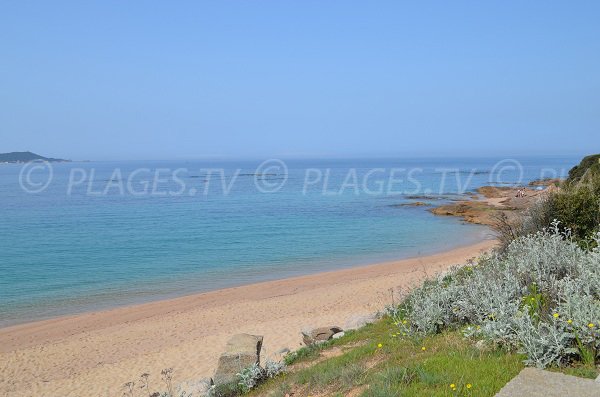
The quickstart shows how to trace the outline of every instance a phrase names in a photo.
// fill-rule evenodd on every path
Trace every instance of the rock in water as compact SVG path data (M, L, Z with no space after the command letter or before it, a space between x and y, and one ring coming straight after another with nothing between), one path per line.
M311 345L327 341L332 338L334 334L344 331L340 327L336 326L329 326L327 327L322 327L307 331L302 331L303 341L306 346Z
M215 386L218 386L233 383L237 383L237 376L242 370L260 362L260 353L263 341L263 336L244 334L236 334L226 343L225 351L220 356L217 369L213 378Z

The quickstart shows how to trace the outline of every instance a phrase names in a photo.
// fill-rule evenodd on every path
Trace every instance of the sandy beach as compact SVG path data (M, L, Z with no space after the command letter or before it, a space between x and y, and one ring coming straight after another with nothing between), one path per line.
M238 332L265 335L264 352L268 356L283 348L295 349L301 346L300 331L306 327L338 324L342 327L351 316L376 312L391 302L392 295L425 277L457 264L463 264L494 246L495 240L486 240L476 244L433 255L244 286L121 308L42 321L0 329L0 396L122 396L124 382L138 380L141 373L148 372L155 387L160 383L160 370L173 366L175 384L212 375L219 355L227 339Z

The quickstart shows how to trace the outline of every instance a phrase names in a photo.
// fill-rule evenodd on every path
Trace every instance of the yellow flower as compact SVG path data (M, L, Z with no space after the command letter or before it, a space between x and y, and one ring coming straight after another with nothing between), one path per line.
M559 316L559 314L558 313L554 313L553 316L554 318L558 318Z
M377 346L378 348L382 348L383 346L380 342Z
M426 349L426 347L424 346L420 349L423 351L427 350Z
M570 319L568 319L567 322L568 324L572 324L572 320Z
M450 383L450 388L455 389L456 387L456 386L453 382L451 385Z
M588 326L590 328L594 328L595 326L595 324L593 323L589 323Z
M468 383L467 385L466 383L466 388L469 389L473 388L472 387L472 384Z
M403 324L407 324L407 320L403 320L402 323Z

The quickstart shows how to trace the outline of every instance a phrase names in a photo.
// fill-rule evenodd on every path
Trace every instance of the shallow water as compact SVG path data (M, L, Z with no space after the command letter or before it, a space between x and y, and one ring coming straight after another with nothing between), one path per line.
M506 161L495 167L501 159L446 159L290 160L285 162L287 170L277 166L257 168L262 161L177 161L53 163L50 184L38 194L25 192L42 187L49 173L41 169L27 173L20 164L0 164L0 326L67 314L159 299L255 282L431 253L475 242L490 234L486 228L474 225L464 225L459 219L433 216L426 207L396 206L411 201L408 197L419 196L418 200L436 204L467 194L482 185L522 183L555 173L563 175L578 161L577 157L517 158L519 166Z

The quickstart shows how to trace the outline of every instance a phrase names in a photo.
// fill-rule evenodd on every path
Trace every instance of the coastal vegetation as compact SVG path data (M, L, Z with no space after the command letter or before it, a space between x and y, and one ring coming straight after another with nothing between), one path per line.
M585 158L556 189L549 189L528 208L510 217L503 215L496 226L502 246L466 265L424 280L420 285L405 292L400 303L387 306L380 320L357 330L347 332L340 338L304 347L284 357L283 362L268 361L263 368L257 364L240 372L237 383L228 388L206 388L207 395L224 397L237 395L285 397L290 396L347 396L366 397L389 396L493 396L527 365L582 377L596 378L600 359L600 171L597 155ZM179 394L164 393L164 397L196 395L183 392Z
M308 348L291 361L288 374L272 380L257 388L251 396L317 395L338 396L493 396L525 366L535 366L582 377L595 378L598 374L596 367L600 350L600 250L584 250L555 224L552 229L516 239L504 253L497 252L481 257L474 263L439 276L408 292L402 304L388 307L384 319L319 348Z
M411 291L394 315L402 333L427 335L436 334L449 330L459 330L467 337L511 351L523 352L525 364L542 368L550 366L587 365L593 368L600 352L600 252L597 248L590 250L583 249L574 242L569 234L560 231L559 223L555 222L551 229L519 238L509 245L505 253L494 253L481 257L471 266L456 269L433 280L427 280L422 286Z
M586 377L597 377L596 365L600 359L600 232L600 155L586 157L569 172L569 177L555 189L551 189L528 209L511 218L502 213L499 224L509 228L496 228L505 244L501 249L479 258L469 266L455 269L434 279L425 280L421 286L408 292L400 305L388 307L386 318L369 330L360 330L355 339L363 332L371 332L364 345L349 350L339 357L337 365L324 361L290 376L279 388L306 386L309 392L328 390L324 395L346 395L353 389L360 396L394 395L401 396L493 395L525 365L551 369ZM360 360L356 356L369 356L369 348L376 354L391 352L391 358ZM419 359L433 350L439 355L425 360ZM357 370L357 376L347 377L342 372ZM257 391L257 395L279 395L275 392L264 393ZM410 362L402 361L403 354L410 358ZM349 384L343 379L354 379Z
M402 335L393 319L388 316L378 322L368 325L339 339L328 343L320 349L319 355L305 357L290 366L288 373L265 383L251 392L249 396L270 396L274 397L297 396L353 396L368 397L391 396L453 396L460 392L469 396L487 395L502 386L523 367L520 354L491 349L479 350L457 332L445 332L438 335Z

